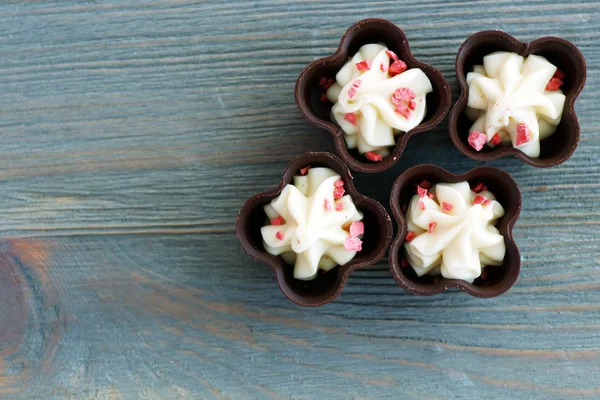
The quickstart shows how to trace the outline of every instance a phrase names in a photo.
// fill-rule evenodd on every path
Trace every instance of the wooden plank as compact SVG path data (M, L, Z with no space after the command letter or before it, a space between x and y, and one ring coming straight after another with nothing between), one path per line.
M0 234L0 399L95 399L436 398L600 398L600 275L596 267L600 252L600 121L597 110L600 21L599 1L556 2L503 0L470 2L432 0L350 2L153 0L151 1L6 2L0 5L0 184L4 216ZM503 29L523 40L556 34L577 44L588 60L588 81L577 105L583 137L573 158L557 168L538 170L511 159L489 163L510 172L522 188L525 208L514 232L523 257L522 274L512 291L498 298L482 301L457 292L423 299L403 293L391 278L385 261L354 274L339 300L316 310L301 309L283 298L268 267L246 256L234 235L236 213L247 197L276 185L286 164L296 155L309 150L334 150L328 134L309 126L297 112L292 93L296 77L308 62L333 52L347 26L367 16L384 16L404 28L416 57L441 69L458 96L453 67L456 51L468 34L485 29ZM417 163L435 163L458 173L478 165L453 149L444 124L432 132L412 138L402 159L392 170L373 176L355 173L358 189L387 205L391 184L402 170Z

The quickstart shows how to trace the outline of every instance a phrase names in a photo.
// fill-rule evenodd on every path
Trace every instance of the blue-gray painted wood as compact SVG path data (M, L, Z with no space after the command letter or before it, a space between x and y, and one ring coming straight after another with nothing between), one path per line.
M592 1L561 2L500 0L473 2L431 0L409 1L321 1L84 0L78 1L3 1L0 8L0 196L3 213L0 246L0 399L134 400L139 399L283 399L564 398L600 398L600 165L599 73L600 3ZM234 224L238 209L251 194L274 187L290 159L308 150L334 150L328 134L307 125L296 110L292 92L297 75L308 62L334 52L346 27L367 16L386 17L405 29L415 56L443 71L457 97L453 65L457 48L470 33L486 29L503 29L524 41L555 34L575 42L588 60L588 83L577 104L583 137L573 158L558 168L537 170L511 158L491 163L512 173L523 191L524 209L514 233L523 256L522 275L512 290L497 299L481 300L456 292L423 299L404 294L391 278L386 261L354 274L339 299L320 309L302 309L283 298L268 267L247 257L235 239ZM355 173L358 189L386 204L392 182L403 169L417 163L434 162L457 173L478 165L453 149L444 124L434 131L412 138L400 162L391 170L374 177Z

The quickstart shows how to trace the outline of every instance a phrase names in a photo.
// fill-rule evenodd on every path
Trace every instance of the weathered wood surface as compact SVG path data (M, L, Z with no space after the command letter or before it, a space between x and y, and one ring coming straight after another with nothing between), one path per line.
M600 3L592 1L356 1L206 1L198 0L82 1L4 1L0 6L0 177L3 217L0 246L0 399L149 399L470 398L600 398L600 156L599 77ZM416 57L441 69L458 95L452 64L461 41L477 30L499 28L527 41L545 35L559 35L576 43L588 60L588 81L576 107L582 127L581 145L569 161L556 169L537 170L512 159L490 163L510 171L522 188L525 208L514 232L523 256L522 276L512 290L499 298L482 301L457 292L424 299L404 294L392 280L385 260L372 268L354 273L339 300L319 309L303 309L282 298L269 268L245 255L234 236L236 211L250 195L275 186L288 160L307 150L334 150L328 135L307 125L295 108L292 91L298 73L310 61L333 52L347 26L366 16L386 17L404 28ZM479 165L455 151L442 125L435 131L412 138L401 162L392 170L376 176L356 174L358 189L386 204L392 181L405 167L429 161L458 172Z

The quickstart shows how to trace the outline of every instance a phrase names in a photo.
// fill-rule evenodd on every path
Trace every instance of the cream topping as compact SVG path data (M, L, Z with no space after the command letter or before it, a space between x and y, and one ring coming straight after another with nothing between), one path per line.
M475 121L470 130L483 133L487 136L487 144L492 147L498 144L510 144L531 157L538 157L540 153L540 141L554 133L562 117L565 96L560 89L546 90L547 86L557 71L556 67L543 57L534 55L524 58L515 53L505 52L495 52L484 57L483 65L474 66L474 71L467 74L467 81L469 88L467 115L470 119Z
M336 172L328 168L310 168L305 176L300 175L294 176L294 184L286 185L279 196L263 208L272 223L261 227L261 233L266 251L274 255L281 255L285 262L294 266L294 278L308 280L315 278L319 268L327 272L337 265L344 265L352 259L360 248L361 241L357 238L362 232L362 213L358 211L350 195L344 195L343 183Z
M455 184L441 183L431 188L433 199L426 195L422 197L418 194L412 197L406 216L409 232L404 244L408 261L419 277L428 274L441 275L446 278L460 279L470 282L480 276L483 268L488 265L497 266L502 264L505 253L505 245L503 237L494 225L497 219L504 215L504 209L490 192L486 190L476 193L471 190L467 181Z
M332 109L332 117L343 130L348 149L358 148L359 153L375 152L383 156L390 154L388 148L395 145L395 135L402 131L406 132L417 126L424 118L426 111L425 95L433 90L430 80L420 68L412 68L394 76L394 67L390 68L390 52L383 44L369 44L361 47L354 57L348 61L336 75L336 83L327 90L327 99L335 104ZM402 114L396 111L398 104L393 103L392 98L396 90L407 87L414 95L414 109L404 109Z

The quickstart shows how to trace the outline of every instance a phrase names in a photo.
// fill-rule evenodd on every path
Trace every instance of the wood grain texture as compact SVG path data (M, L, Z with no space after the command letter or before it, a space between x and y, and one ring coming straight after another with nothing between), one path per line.
M3 220L0 231L0 399L134 400L139 399L259 399L600 398L600 121L597 98L600 93L600 2L487 0L474 2L432 0L340 1L277 0L251 1L156 0L62 1L3 1L0 9L0 181ZM551 34L571 40L583 51L588 63L588 82L576 106L582 128L581 144L568 163L542 171L510 159L489 163L510 172L523 190L524 209L514 233L523 256L522 275L513 289L497 299L481 300L456 292L423 299L402 293L390 276L386 261L353 274L339 300L316 310L301 309L283 298L268 267L247 257L233 234L236 214L247 197L275 186L290 158L309 150L334 150L328 134L307 125L295 108L292 88L301 69L311 61L334 52L346 27L368 16L388 18L405 30L416 58L440 68L458 96L453 67L456 52L467 35L483 29L503 29L524 41ZM356 173L357 188L387 205L392 182L405 167L430 161L457 173L479 165L453 149L444 124L434 131L412 138L400 162L391 170L373 177Z

